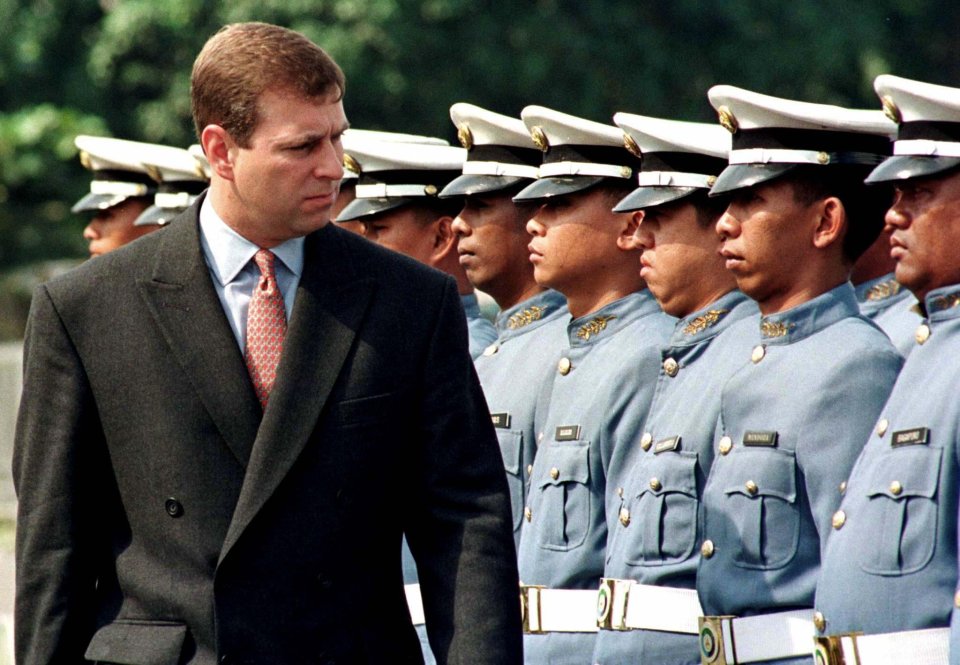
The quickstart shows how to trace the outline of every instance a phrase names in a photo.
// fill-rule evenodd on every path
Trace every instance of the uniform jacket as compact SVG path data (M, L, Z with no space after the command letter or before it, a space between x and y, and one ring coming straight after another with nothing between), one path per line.
M164 229L37 288L26 338L24 388L14 454L14 476L18 494L17 650L19 663L75 663L89 660L150 665L182 663L420 663L420 649L405 606L399 552L403 531L422 565L421 583L435 651L443 663L518 663L521 647L508 497L496 442L469 355L463 314L453 281L330 225L306 237L305 261L275 386L263 417L201 252L197 220L198 203Z
M862 314L875 322L886 333L902 356L906 357L915 345L914 334L921 321L916 299L911 292L900 285L892 273L855 286L855 290Z
M493 324L487 319L483 317L479 304L478 296L474 293L460 295L467 322L469 343L469 351L472 358L476 359L497 337L497 332Z

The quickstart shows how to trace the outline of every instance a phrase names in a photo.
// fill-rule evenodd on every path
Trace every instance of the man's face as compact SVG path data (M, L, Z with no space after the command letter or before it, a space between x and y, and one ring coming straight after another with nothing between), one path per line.
M110 252L160 227L156 225L133 226L133 222L150 204L150 200L146 198L131 198L109 208L97 212L85 228L83 232L83 238L89 242L89 252L92 257Z
M527 208L515 205L508 194L492 194L467 197L462 210L453 223L453 229L458 238L457 250L459 255L459 261L471 283L476 287L492 294L516 288L516 284L529 281L532 270L528 257L527 245L530 239L525 229Z
M891 244L891 255L896 261L896 279L922 300L928 292L939 287L960 283L960 175L959 171L942 176L909 180L896 186L894 202L885 219L888 229L892 227Z
M436 247L435 225L429 222L425 223L423 211L412 205L407 205L363 218L364 235L370 240L390 249L406 255L428 265L432 265L431 258Z
M583 192L553 197L546 201L527 224L527 231L533 237L528 246L536 282L542 286L555 289L565 294L575 293L581 285L593 283L594 272L605 269L611 262L611 257L618 251L617 242L622 226L622 215L611 211L614 204L604 189L594 187Z
M713 226L699 224L697 209L691 202L682 201L649 208L638 213L641 218L633 240L640 251L640 275L665 311L672 316L683 317L709 304L718 289L723 290L721 284L703 284L704 278L709 279L722 260L717 254L721 245Z
M231 142L232 172L232 191L241 220L225 220L247 237L254 237L265 246L273 246L292 238L303 236L322 227L329 221L342 174L342 151L341 136L347 125L342 103L327 97L307 98L285 90L266 90L259 98L259 121L246 149Z
M793 185L787 181L776 180L771 183L764 183L735 192L727 209L716 225L716 231L721 241L721 254L724 258L727 269L733 273L739 288L761 305L784 301L795 293L800 272L813 250L811 216L818 214L814 202L806 206L795 199Z

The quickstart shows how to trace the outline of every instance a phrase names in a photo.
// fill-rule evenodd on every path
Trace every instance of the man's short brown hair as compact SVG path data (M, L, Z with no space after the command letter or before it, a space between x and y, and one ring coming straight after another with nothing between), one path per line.
M247 147L258 122L258 100L265 90L288 89L309 98L333 95L340 100L345 90L345 79L340 67L325 51L300 33L278 26L256 22L225 25L207 41L194 63L191 80L191 108L198 138L206 125L215 124L222 126L241 147Z

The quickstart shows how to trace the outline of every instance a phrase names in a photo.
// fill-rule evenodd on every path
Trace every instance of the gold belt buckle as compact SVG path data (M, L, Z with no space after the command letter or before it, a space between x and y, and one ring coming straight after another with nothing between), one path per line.
M623 631L628 630L625 620L627 604L632 581L610 578L602 578L598 592L597 621L598 627L603 630L614 630Z
M698 634L701 659L702 665L728 665L725 649L722 624L735 618L731 616L702 616L698 618L699 629Z
M543 634L541 619L540 604L541 595L540 591L546 587L539 585L530 585L520 584L520 593L521 611L523 626L523 632L526 634Z

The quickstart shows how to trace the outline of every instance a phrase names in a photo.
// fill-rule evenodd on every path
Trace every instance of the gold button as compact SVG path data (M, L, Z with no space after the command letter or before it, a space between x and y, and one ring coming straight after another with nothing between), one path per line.
M527 522L531 522L532 518L532 512L530 508L529 507L525 507L524 512L524 516Z
M719 444L719 452L723 455L727 455L732 449L732 439L728 436L725 435L720 439Z
M847 488L847 481L842 481L839 486L839 491L841 495L845 494L846 486Z
M561 375L566 375L570 372L572 368L572 364L569 358L563 357L558 363L558 370Z
M960 608L960 591L957 591L955 595L954 600L955 607Z
M902 492L903 488L902 484L898 481L893 481L890 485L889 489L890 493L895 496L899 496Z
M756 483L752 480L748 480L745 484L745 488L750 495L756 495L758 491L758 487Z
M538 442L540 442L542 441L544 437L544 433L541 431L540 433L539 431L537 438Z
M652 433L647 432L642 435L640 442L641 447L644 451L648 451L652 444Z
M879 437L883 437L889 427L889 422L886 418L882 418L878 423L876 432Z
M751 355L751 359L754 364L758 363L764 358L765 354L765 347L762 345L758 345L754 347Z
M658 478L652 477L649 483L650 488L654 491L658 491L662 489L662 485Z
M629 526L630 520L630 512L625 508L621 508L619 515L619 520L621 524L625 527Z
M528 475L531 475L533 470L533 468L532 464L530 465L528 465L526 469Z
M832 524L833 528L837 530L841 529L844 525L846 520L846 516L844 510L839 510L834 513L832 520Z
M618 487L616 491L618 497L622 498L624 494L624 490L623 487Z
M559 476L560 473L558 468L554 467L550 469L550 475L553 480L557 480Z
M713 542L710 540L706 540L702 543L701 550L701 555L705 558L710 558L713 556L715 549Z
M920 325L917 329L915 333L915 339L918 344L924 344L930 336L931 332L929 326L925 323Z
M679 364L675 359L671 358L667 358L663 363L663 368L665 372L668 376L672 377L676 376L679 370Z
M485 356L491 356L497 353L499 349L499 343L493 343L484 349L483 354Z
M826 621L824 616L820 611L815 611L813 618L813 622L817 630L821 632L825 631L826 625Z
M818 153L817 160L820 165L825 165L830 163L830 157L828 153L822 151Z

